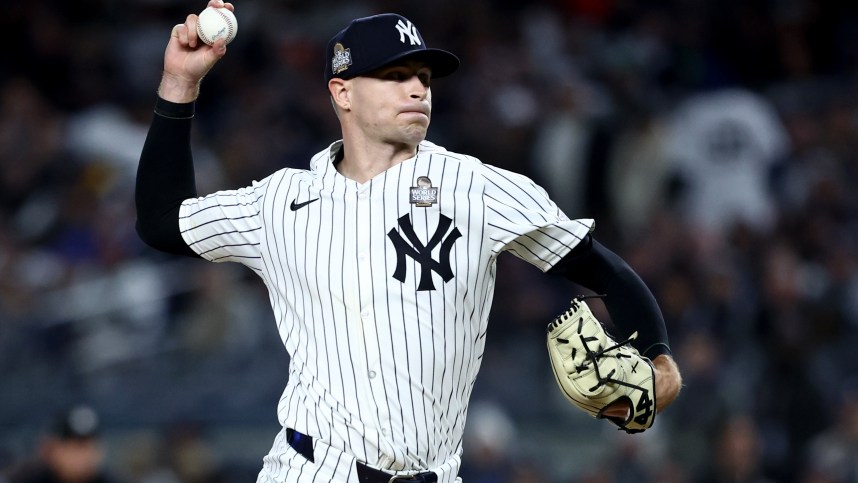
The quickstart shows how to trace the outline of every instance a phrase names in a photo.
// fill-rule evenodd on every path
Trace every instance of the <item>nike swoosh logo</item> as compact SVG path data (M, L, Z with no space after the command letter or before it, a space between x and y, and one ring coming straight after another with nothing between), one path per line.
M291 202L290 207L291 211L296 211L301 208L315 201L319 201L319 198L315 198L317 199L312 199L304 202L298 203L294 200Z

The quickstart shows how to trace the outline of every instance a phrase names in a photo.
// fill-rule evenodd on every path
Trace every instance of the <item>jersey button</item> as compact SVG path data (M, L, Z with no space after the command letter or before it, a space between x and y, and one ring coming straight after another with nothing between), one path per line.
M370 371L369 374L368 373L370 379L374 379L376 376L377 375L375 371Z
M362 192L358 194L358 198L361 200L365 200L368 196L369 195L365 192Z
M369 310L366 310L362 312L360 314L362 318L367 319L370 317L371 313Z

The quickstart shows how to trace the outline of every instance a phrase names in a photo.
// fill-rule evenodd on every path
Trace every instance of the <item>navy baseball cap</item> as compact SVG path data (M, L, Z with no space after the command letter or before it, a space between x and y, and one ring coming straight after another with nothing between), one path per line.
M66 410L57 415L50 432L57 438L65 440L77 440L94 438L99 435L100 430L99 419L97 414L94 409L86 405L79 405Z
M413 58L425 62L431 69L433 78L443 77L452 73L459 67L459 59L453 54L444 50L427 48L420 33L411 21L397 14L386 13L353 20L349 25L338 33L327 43L326 55L325 84L334 77L348 79L369 73L400 59Z

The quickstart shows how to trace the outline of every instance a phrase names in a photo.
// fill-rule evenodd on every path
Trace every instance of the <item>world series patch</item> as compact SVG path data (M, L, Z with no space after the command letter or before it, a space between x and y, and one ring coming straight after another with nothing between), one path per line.
M352 61L350 53L350 49L345 48L340 42L334 45L334 51L332 61L332 71L334 74L338 74L348 69L351 64L352 66Z
M409 202L418 207L429 207L433 204L438 202L438 188L431 186L432 184L431 180L428 177L422 176L417 179L417 186L410 188L410 197Z

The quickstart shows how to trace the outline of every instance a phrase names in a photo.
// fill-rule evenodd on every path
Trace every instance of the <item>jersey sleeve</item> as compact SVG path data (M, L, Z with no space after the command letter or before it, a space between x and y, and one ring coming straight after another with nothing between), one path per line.
M255 182L252 186L235 190L219 191L204 197L188 199L183 202L179 214L179 226L183 239L193 251L205 259L215 262L224 262L229 261L241 263L257 271L261 270L260 242L262 229L261 212L261 200L264 195L265 182Z
M525 176L492 166L484 165L485 169L485 178L484 194L487 224L495 252L507 251L544 271L548 271L585 237L594 227L594 219L569 219L549 197L544 189Z

